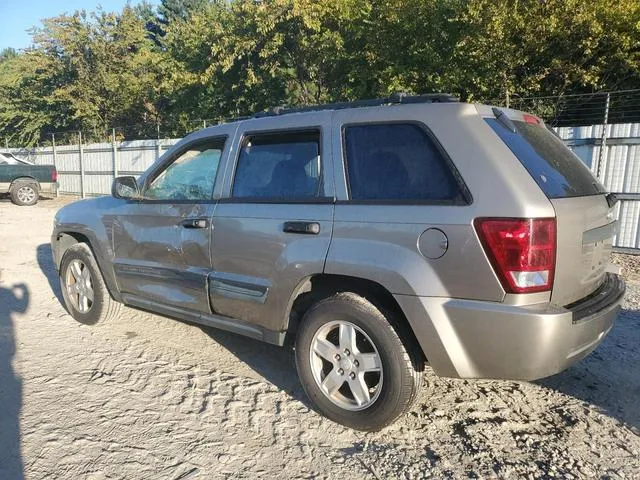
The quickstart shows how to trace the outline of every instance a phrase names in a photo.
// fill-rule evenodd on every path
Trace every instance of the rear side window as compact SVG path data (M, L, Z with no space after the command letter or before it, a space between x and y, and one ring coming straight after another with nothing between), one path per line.
M290 200L295 199L299 200L318 197L321 189L321 173L319 131L282 134L263 134L250 136L245 138L239 157L235 175L232 196L236 198L262 198Z
M516 131L511 130L494 118L487 118L486 121L510 149L530 174L549 199L594 195L604 193L605 189L588 168L574 153L569 150L559 138L540 124L532 124L522 121L512 121Z
M416 124L383 124L355 125L344 127L344 140L349 189L351 200L451 203L465 203L465 198L453 172L453 167L426 132Z

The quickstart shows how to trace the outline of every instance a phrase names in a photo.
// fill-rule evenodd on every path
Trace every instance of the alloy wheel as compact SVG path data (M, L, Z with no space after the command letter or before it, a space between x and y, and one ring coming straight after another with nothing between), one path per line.
M69 264L66 271L65 280L65 284L69 298L74 309L81 313L88 313L92 306L94 299L94 293L91 273L87 265L78 259L74 259Z
M17 196L20 201L24 203L30 203L34 201L37 195L33 187L25 185L19 188L17 192Z
M325 396L336 405L344 409L354 411L362 410L372 405L380 395L383 379L382 362L377 348L369 336L360 328L351 322L343 321L333 321L322 326L315 334L312 340L310 350L310 360L312 373L318 386Z

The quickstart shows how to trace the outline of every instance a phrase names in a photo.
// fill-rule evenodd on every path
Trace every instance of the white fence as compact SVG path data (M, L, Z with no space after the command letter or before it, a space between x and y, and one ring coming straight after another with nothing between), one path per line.
M608 124L604 131L602 125L579 127L561 127L557 129L559 135L566 143L600 179L609 191L617 193L620 200L616 207L616 214L619 221L619 231L613 244L621 248L640 249L640 124ZM12 149L13 153L28 157L37 164L49 164L57 166L61 193L79 194L83 196L109 194L113 177L120 175L138 175L144 171L167 149L180 139L162 140L146 140L39 148L32 150Z
M613 243L617 248L640 249L640 122L631 124L609 124L604 131L602 125L579 127L561 127L557 129L559 135L571 149L575 152L600 180L608 191L616 193L620 200L616 206L616 215L619 222L619 229Z
M166 140L142 140L81 145L71 145L41 148L31 150L17 149L9 149L16 155L24 158L28 158L36 164L49 165L55 165L59 175L60 193L76 194L83 196L91 196L109 194L111 190L111 185L114 178L120 175L139 175L157 160L162 153L180 140L178 139L168 139Z

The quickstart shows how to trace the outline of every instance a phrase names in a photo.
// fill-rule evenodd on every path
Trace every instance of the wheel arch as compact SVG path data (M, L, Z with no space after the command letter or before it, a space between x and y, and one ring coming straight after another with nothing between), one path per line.
M35 183L37 186L39 192L41 189L40 184L37 179L31 176L25 175L26 176L21 176L16 178L12 180L9 189L10 191L16 183L22 182L31 183Z
M53 259L56 269L59 270L63 256L70 247L79 243L85 243L92 252L110 295L117 301L121 301L121 299L117 284L111 270L105 268L105 260L100 250L96 248L97 242L92 240L90 235L80 232L66 229L56 233L52 239L52 245Z
M341 292L350 292L361 296L371 303L377 308L382 311L392 312L397 325L394 325L399 335L416 344L426 360L426 353L420 345L416 337L404 311L389 290L379 283L369 279L342 275L324 273L310 276L302 280L294 290L289 301L285 317L285 327L286 333L285 344L293 345L300 324L306 312L312 305L321 300Z

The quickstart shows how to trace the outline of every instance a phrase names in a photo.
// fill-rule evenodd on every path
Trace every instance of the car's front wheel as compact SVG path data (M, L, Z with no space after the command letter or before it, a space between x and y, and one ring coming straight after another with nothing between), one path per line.
M65 253L62 259L59 274L60 284L65 305L69 313L79 322L90 325L106 321L116 316L119 312L121 304L112 299L107 289L93 254L88 245L84 243L79 243L70 247Z
M402 330L401 324L388 312L384 313L364 298L353 293L340 293L316 303L306 314L300 326L296 341L296 363L301 382L308 396L320 412L332 420L358 430L378 430L391 423L410 408L421 386L422 356L414 340Z

